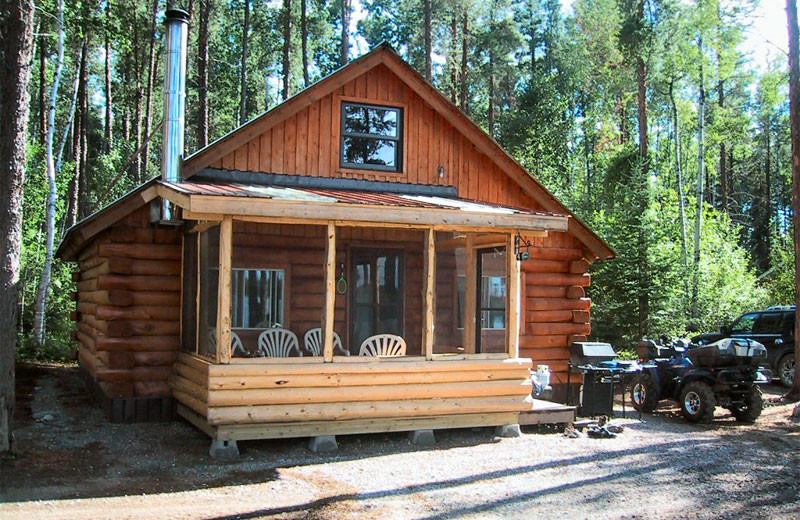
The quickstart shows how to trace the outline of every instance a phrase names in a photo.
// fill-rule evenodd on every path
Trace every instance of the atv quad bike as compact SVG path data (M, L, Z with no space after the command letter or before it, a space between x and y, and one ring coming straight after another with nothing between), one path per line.
M657 345L651 341L646 341L639 345L639 354L642 359L642 371L631 386L631 400L636 410L651 413L663 398L677 401L685 418L692 422L708 423L712 421L715 407L721 406L731 411L736 419L743 422L754 422L761 413L763 406L762 394L757 385L770 382L769 371L758 367L766 356L766 349L759 343L749 339L725 338L709 345L697 346L682 341L664 345Z

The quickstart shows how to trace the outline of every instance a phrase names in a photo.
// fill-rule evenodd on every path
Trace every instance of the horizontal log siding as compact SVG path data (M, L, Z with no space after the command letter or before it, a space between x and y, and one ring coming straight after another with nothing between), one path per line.
M591 277L587 272L591 262L584 257L593 257L583 251L580 241L565 233L550 233L546 238L531 238L530 260L521 261L522 291L520 343L520 357L532 359L534 368L539 364L549 365L552 373L552 384L557 385L566 383L571 344L575 341L583 341L591 333L590 320L591 301L586 296L586 288L591 284ZM572 375L573 382L580 381L580 375Z
M129 215L99 235L88 245L80 256L77 280L78 291L73 298L76 302L77 334L80 361L108 398L170 396L170 390L167 381L178 353L180 326L180 263L181 233L173 228L155 228L149 225L149 207L145 206Z
M211 365L181 353L170 382L176 400L203 416L211 425L307 422L372 418L399 418L496 412L517 412L530 408L529 360L390 361L343 362L328 364L257 364Z
M461 197L488 202L537 209L542 208L484 154L475 149L474 145L384 66L380 65L261 134L211 165L216 168L272 173L399 182L456 187ZM405 110L404 149L403 172L397 173L340 168L341 103L343 99L375 104L403 106ZM439 175L439 166L444 167L444 176Z

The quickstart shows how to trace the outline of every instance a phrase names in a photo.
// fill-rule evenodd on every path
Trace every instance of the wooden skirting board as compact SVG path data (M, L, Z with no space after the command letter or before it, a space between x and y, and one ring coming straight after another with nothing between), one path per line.
M532 409L519 413L519 425L558 424L572 424L576 416L576 407L572 406L568 406L557 403L537 399L533 399Z
M508 425L518 423L518 414L514 412L453 415L432 417L383 418L335 421L325 421L231 425L212 426L204 418L186 406L177 403L177 413L212 438L218 440L248 440L307 437L323 435L337 435L408 431L423 429L446 429Z

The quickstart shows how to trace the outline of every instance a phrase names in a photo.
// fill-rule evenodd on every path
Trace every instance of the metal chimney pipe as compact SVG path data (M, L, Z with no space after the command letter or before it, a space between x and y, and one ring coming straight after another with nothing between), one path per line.
M162 180L169 182L179 182L181 178L181 168L184 152L186 80L187 44L189 14L186 10L172 8L166 11L165 63L163 143L162 164ZM174 208L172 204L165 200L162 202L161 221L175 221Z

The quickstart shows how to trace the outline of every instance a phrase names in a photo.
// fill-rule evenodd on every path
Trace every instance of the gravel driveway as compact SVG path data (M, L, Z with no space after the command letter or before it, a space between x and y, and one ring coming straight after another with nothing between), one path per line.
M99 409L89 401L74 368L29 366L20 369L17 458L0 461L0 518L299 518L431 518L654 518L800 518L800 424L789 419L790 405L768 407L756 425L742 426L720 412L712 426L691 425L676 416L676 409L667 409L640 421L616 419L626 430L615 439L598 440L530 430L517 439L494 439L491 429L438 431L436 448L413 447L402 433L339 437L340 450L332 455L311 454L302 439L240 442L241 458L233 462L218 462L207 456L208 438L185 423L114 425L105 422Z

